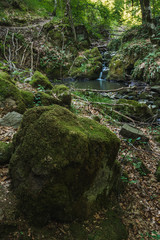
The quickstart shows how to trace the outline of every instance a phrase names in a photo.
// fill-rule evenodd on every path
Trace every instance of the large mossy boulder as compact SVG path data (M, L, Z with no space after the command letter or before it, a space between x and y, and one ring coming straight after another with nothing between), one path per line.
M94 79L98 78L100 72L102 67L102 57L97 47L83 52L79 56L75 58L74 62L69 72L70 76L71 76L78 79L87 78L91 80Z
M7 80L3 79L0 78L0 107L2 107L8 109L10 111L16 110L17 112L22 113L24 112L26 108L25 104L23 100L23 98L18 88L11 82Z
M18 133L14 136L13 143L13 153L10 162L10 172L13 189L19 200L19 207L30 220L36 224L44 224L50 219L55 219L61 221L71 221L77 218L84 219L98 209L106 205L109 194L119 178L119 164L115 160L119 147L120 142L116 135L106 128L95 121L87 118L79 117L75 115L65 108L57 105L47 107L39 107L30 109L25 113Z
M47 77L45 75L38 71L35 71L34 75L32 76L32 80L30 82L31 85L36 88L41 87L43 87L45 89L52 89L53 87L51 83Z

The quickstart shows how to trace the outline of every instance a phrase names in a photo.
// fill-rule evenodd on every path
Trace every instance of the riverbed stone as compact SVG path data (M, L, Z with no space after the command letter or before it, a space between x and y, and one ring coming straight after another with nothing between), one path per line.
M138 137L140 141L148 142L149 140L149 138L143 134L143 132L139 129L128 124L124 124L121 129L119 133L121 135L126 138L128 138L136 140Z
M119 164L115 160L119 147L120 142L116 135L104 126L91 119L77 116L65 108L57 105L49 107L39 107L28 110L24 115L20 129L13 139L13 153L10 162L10 173L12 180L12 185L15 193L19 201L19 207L28 218L36 224L44 225L49 219L55 219L61 221L71 221L75 219L85 219L98 209L106 205L109 193L111 192L114 185L119 178L120 168Z
M23 115L14 111L12 112L7 113L4 117L3 115L3 118L0 118L0 126L7 126L11 127L18 128L21 122Z
M152 86L151 89L152 91L160 93L160 86L158 85L154 85L156 86Z

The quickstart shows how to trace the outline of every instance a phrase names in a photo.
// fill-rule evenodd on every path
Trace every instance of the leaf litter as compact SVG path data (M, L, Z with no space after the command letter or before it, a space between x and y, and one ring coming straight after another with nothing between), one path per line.
M99 110L99 109L90 104L85 104L80 101L74 98L72 102L74 108L83 115L90 118L94 116L98 116L100 123L106 126L118 136L121 140L121 145L118 157L118 161L120 162L122 170L122 177L124 172L128 176L127 183L124 191L119 194L118 198L120 206L123 210L123 214L122 219L128 230L128 240L136 240L160 239L160 185L157 180L154 174L157 168L157 164L160 159L160 151L159 147L152 138L148 129L146 128L140 129L150 137L148 146L132 146L124 139L119 135L120 127L113 123L112 121L106 120ZM0 140L4 142L11 142L16 131L13 127L4 127L0 126ZM10 183L8 171L8 165L0 167L0 184L8 187ZM140 171L135 162L136 158L144 164L148 170L149 170L147 174ZM67 230L65 226L68 225L61 224L59 228L59 232L65 234ZM98 221L102 217L103 213L95 213L95 221ZM28 235L31 235L30 230ZM29 87L25 85L26 89Z

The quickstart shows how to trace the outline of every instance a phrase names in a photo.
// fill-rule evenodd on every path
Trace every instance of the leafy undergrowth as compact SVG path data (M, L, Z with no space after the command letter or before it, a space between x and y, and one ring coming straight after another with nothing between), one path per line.
M121 147L119 153L118 160L121 164L122 170L121 179L127 187L117 195L118 201L123 211L122 219L127 228L129 233L128 240L145 240L160 239L160 194L159 196L160 186L154 174L156 170L158 161L160 158L160 150L154 140L154 136L160 128L145 127L140 129L149 137L149 143L141 142L140 138L135 142L130 139L124 139L119 134L121 123L117 124L117 122L110 117L106 117L105 113L100 108L95 106L89 102L87 97L81 100L82 94L79 94L79 98L74 97L72 101L72 111L79 114L96 119L102 124L111 129L121 140ZM102 228L101 223L107 220L105 209L100 212L96 213L91 221L87 221L83 223L83 227L74 222L73 225L63 224L52 222L45 228L37 232L37 230L28 226L24 219L19 219L18 228L10 236L7 240L36 239L60 240L95 239L106 240L105 235L98 238L94 235L95 229L99 230ZM10 142L15 132L14 128L4 127L0 127L0 140L6 142ZM9 184L8 167L6 166L0 168L0 185L4 186ZM98 102L101 100L95 97L92 101ZM91 236L89 238L85 236Z

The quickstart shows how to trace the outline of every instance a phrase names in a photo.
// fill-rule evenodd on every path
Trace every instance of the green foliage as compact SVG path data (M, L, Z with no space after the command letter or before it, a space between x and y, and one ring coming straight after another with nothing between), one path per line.
M133 78L138 80L144 78L146 82L150 83L155 82L159 83L160 75L160 67L159 63L160 53L160 48L156 50L152 52L151 52L145 57L143 59L136 62L134 70L132 76Z
M122 42L121 38L116 38L118 39L112 39L114 40L110 41L108 45L107 44L107 49L110 51L118 51L120 49Z
M122 46L124 56L128 56L127 55L135 59L143 59L149 52L153 51L153 47L151 43L149 42L144 41L146 40L141 39L139 40L134 40L131 42L129 41Z
M82 98L83 100L88 101L93 103L96 102L94 103L98 102L111 103L112 103L112 100L108 97L104 97L101 95L96 93L90 92L83 92L85 93L76 91L75 90L74 95L76 95Z
M15 81L18 81L23 83L25 79L29 76L30 72L30 70L28 69L23 70L22 68L22 70L18 69L16 69L12 72L12 76Z
M81 0L72 0L71 3L72 10L73 14L73 17L76 23L83 23L86 27L89 32L95 37L102 36L98 34L105 34L104 30L110 26L110 11L108 7L101 2L103 1L98 1L94 2L90 0L85 0L87 1Z
M139 234L143 237L139 240L145 240L147 236L147 238L149 240L155 240L153 239L158 240L160 239L160 234L159 234L155 231L153 231L150 233L147 232L146 234Z

